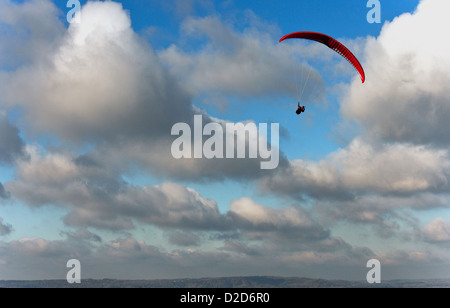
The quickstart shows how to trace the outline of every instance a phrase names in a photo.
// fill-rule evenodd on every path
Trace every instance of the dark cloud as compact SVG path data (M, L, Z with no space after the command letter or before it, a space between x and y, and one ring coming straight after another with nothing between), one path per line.
M13 229L12 225L3 222L3 218L1 216L0 219L0 236L10 234L13 230Z
M77 168L73 161L64 157L56 155L36 162L33 156L29 162L25 162L26 166L20 164L18 169L25 170L24 178L18 181L12 181L8 183L8 187L16 197L26 202L31 206L39 206L51 204L63 207L69 207L72 211L64 218L67 224L77 226L90 226L117 230L130 229L134 227L133 220L154 224L161 227L200 228L200 229L216 227L220 228L223 223L215 202L203 198L194 191L174 183L166 182L159 186L132 186L123 181L116 175L101 174L102 170L96 171L89 168ZM44 174L47 167L54 168L52 174Z
M7 118L6 113L0 111L0 163L12 164L16 158L21 157L24 153L25 144L21 137L20 137L18 128L13 125L9 122Z
M102 238L99 235L92 232L87 229L79 229L74 232L62 232L62 234L66 236L69 241L91 241L95 243L99 243L102 242Z
M7 191L5 189L2 183L0 183L0 199L8 199L10 197L10 193Z

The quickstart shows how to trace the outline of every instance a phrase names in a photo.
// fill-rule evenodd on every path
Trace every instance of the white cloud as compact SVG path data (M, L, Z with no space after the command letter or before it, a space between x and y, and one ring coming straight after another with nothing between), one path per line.
M355 194L368 193L393 194L413 194L430 191L446 192L449 188L450 166L449 153L445 150L436 150L422 146L407 144L391 144L373 145L357 137L347 147L330 154L324 159L317 162L298 159L292 162L290 170L281 170L278 175L266 178L261 181L263 190L267 188L275 192L285 193L298 196L303 194L312 196L316 198L336 198L351 197Z
M450 95L450 61L448 55L450 51L450 42L445 39L450 23L447 15L450 10L450 2L443 0L421 1L414 14L405 13L384 25L380 34L377 38L368 38L365 50L365 60L364 67L366 71L367 81L364 85L353 82L342 104L342 112L347 118L355 120L365 128L370 135L386 140L395 141L444 145L450 142L448 115L450 111L449 99Z

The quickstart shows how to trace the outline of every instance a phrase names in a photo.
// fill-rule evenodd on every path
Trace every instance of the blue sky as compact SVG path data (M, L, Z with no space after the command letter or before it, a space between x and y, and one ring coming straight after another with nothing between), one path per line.
M81 23L68 24L66 1L36 0L5 1L0 6L0 151L0 279L52 279L65 277L65 262L72 257L80 260L85 278L169 278L256 275L304 276L316 278L365 280L367 260L380 259L385 279L450 277L450 214L450 163L448 129L449 96L446 76L450 76L449 44L438 39L449 25L444 12L449 10L447 1L381 1L381 24L368 24L366 1L220 1L198 0L91 2L81 1ZM202 113L204 124L229 122L280 123L280 163L275 170L260 170L260 159L174 159L171 155L171 127L180 121L192 126L194 115ZM296 31L323 32L343 42L359 59L367 74L364 85L349 62L321 44L297 40L277 42L283 35ZM297 91L304 87L305 114L296 115Z

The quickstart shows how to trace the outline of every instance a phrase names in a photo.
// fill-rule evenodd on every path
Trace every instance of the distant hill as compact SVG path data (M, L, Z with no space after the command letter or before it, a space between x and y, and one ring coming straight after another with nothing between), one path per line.
M82 279L80 284L70 284L65 280L0 280L0 288L450 288L450 279L397 280L382 281L380 284L370 284L364 281L327 280L323 279L318 279L291 277L259 276L252 276L248 277L232 277L210 278L184 279L133 280L99 279Z

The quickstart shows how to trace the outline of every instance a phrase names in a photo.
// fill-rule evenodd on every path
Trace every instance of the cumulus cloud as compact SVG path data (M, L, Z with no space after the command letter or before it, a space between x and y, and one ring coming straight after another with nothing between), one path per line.
M239 179L253 179L272 172L276 169L282 169L288 167L288 160L280 148L275 145L271 146L272 135L277 138L278 131L268 129L266 137L266 131L259 129L257 124L252 121L235 123L210 117L201 112L203 119L200 131L196 128L193 119L186 123L190 128L186 131L176 132L168 137L157 140L139 139L123 140L119 142L103 143L85 155L86 159L102 164L108 164L112 168L127 170L130 162L136 163L144 169L152 173L167 176L176 179L196 181L215 180L222 180L228 178ZM187 139L191 149L190 156L178 159L174 158L172 150L176 140L180 138ZM203 150L206 146L206 142L212 137L217 143L213 147L220 145L222 149L222 158L207 158ZM202 151L201 158L194 158L195 138L201 141L200 147ZM256 128L256 136L245 133L246 124L254 124ZM202 136L205 126L213 122L216 128L208 135ZM244 127L235 131L227 131L226 127L227 123ZM256 157L250 157L250 143L257 148ZM238 158L237 149L245 149L244 157ZM267 144L268 157L263 156L261 149ZM234 150L230 158L227 153L231 145ZM262 169L264 163L268 169Z
M277 170L274 174L265 176L258 180L260 192L271 193L287 198L313 205L312 211L317 214L321 223L328 226L342 220L356 224L369 226L380 236L385 238L394 236L407 237L417 227L417 220L409 213L404 211L409 209L420 210L447 208L449 203L450 163L448 151L407 143L380 143L356 137L347 147L338 150L317 161L299 159L291 162L289 168Z
M422 192L446 192L449 188L450 164L448 151L444 150L437 150L422 146L400 143L375 145L358 138L350 143L347 147L330 154L324 159L317 162L298 159L292 162L290 169L280 170L279 174L261 180L262 190L268 189L277 193L290 195L294 197L300 197L308 195L318 199L334 198L343 199L351 199L358 195L368 193L376 193L384 195L393 194L407 194L412 195Z
M384 25L380 34L377 38L368 38L365 49L365 66L367 82L362 86L355 82L351 86L341 105L342 114L348 118L357 121L371 135L384 140L422 144L446 145L450 142L448 114L450 114L449 91L450 62L448 55L450 51L450 44L447 40L443 39L446 35L446 29L450 26L447 13L450 9L450 3L445 0L421 1L414 13L405 13Z
M172 226L178 226L182 228L209 228L221 225L221 217L215 202L201 197L196 191L171 182L166 182L158 186L132 186L121 180L119 174L112 173L104 168L78 160L76 156L71 156L59 153L42 156L32 147L29 151L29 160L23 160L18 163L17 168L18 179L8 182L7 186L14 196L24 201L31 206L53 205L68 207L72 210L65 218L66 223L76 226L92 226L117 230L133 228L133 219L163 227Z
M192 93L208 94L206 101L216 100L220 103L224 96L252 97L261 98L267 96L292 94L297 90L292 76L298 76L300 70L304 74L298 78L306 78L307 69L299 70L302 65L297 64L298 49L278 44L278 39L274 38L276 34L280 37L280 31L272 26L265 24L250 11L247 11L243 19L248 23L242 32L236 31L233 27L216 16L209 16L201 18L187 18L182 25L181 30L184 40L195 39L206 37L208 41L202 47L191 52L185 52L180 47L173 45L158 54L161 59ZM310 99L316 99L324 92L321 78L316 71L308 66L310 77L308 92L304 94Z
M70 209L64 220L68 225L82 227L94 227L115 230L125 230L134 229L136 222L157 226L163 228L186 230L211 230L215 231L244 230L263 232L283 231L287 235L289 231L304 232L303 237L325 237L329 234L320 228L307 214L299 209L274 210L256 203L249 199L238 200L232 204L229 213L220 213L216 201L204 198L194 189L168 181L156 186L145 186L131 185L121 179L120 174L85 157L66 152L41 154L36 147L27 146L27 158L17 162L16 179L5 184L7 189L16 197L30 206L39 207L45 205L52 205ZM258 214L259 220L255 220L252 214Z
M170 131L171 123L189 119L192 114L190 99L177 85L161 66L151 47L145 43L132 31L130 18L123 9L121 4L114 2L89 2L82 8L83 22L71 24L63 37L55 37L57 45L46 57L45 61L41 59L21 69L1 75L1 89L5 96L5 105L10 106L23 106L28 125L39 133L50 133L66 140L77 142L95 141L133 135L155 137Z

